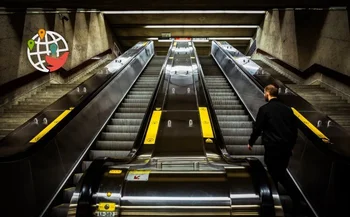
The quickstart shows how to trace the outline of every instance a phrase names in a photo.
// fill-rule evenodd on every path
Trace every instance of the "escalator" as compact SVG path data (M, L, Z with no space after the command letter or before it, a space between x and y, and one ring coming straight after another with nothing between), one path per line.
M212 101L225 143L229 154L239 157L247 157L252 155L261 159L264 153L264 148L261 144L261 139L259 138L256 143L253 150L249 151L247 148L247 143L252 132L252 120L242 104L236 94L232 89L212 57L199 57L200 61L205 77L205 79Z
M148 65L129 91L122 102L96 140L87 154L81 165L80 170L74 174L70 185L68 185L58 197L62 197L55 200L55 204L61 204L53 208L50 216L55 217L62 217L67 215L69 204L78 182L93 160L102 157L108 157L116 159L126 158L132 148L141 123L152 95L157 83L160 71L165 58L162 56L155 56Z
M227 150L232 157L254 157L259 159L263 163L264 148L261 144L261 136L256 142L251 152L247 147L247 146L250 135L252 132L253 121L251 117L235 92L232 88L212 57L199 57L203 72L205 76L206 88L207 86L211 99L213 108L214 108L221 131ZM278 188L282 205L286 216L293 216L293 207L291 199L280 184ZM304 217L308 215L300 215Z

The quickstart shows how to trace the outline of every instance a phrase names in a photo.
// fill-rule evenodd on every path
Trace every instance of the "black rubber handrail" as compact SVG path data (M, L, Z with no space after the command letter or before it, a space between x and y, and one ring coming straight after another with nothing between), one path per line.
M123 71L127 66L135 60L135 58L145 49L141 49L129 63L120 68L118 73L114 73L105 81L91 93L83 98L75 108L61 121L44 136L36 143L32 145L22 152L17 153L9 156L0 157L0 162L14 161L29 157L33 154L39 149L41 148L51 140L52 140L54 136L62 130L82 109L95 97L117 76L119 75L119 72ZM40 111L36 116L40 115L44 111ZM150 42L149 41L145 47L147 47ZM62 97L63 99L67 94Z
M169 51L161 70L160 75L155 90L152 95L151 100L148 106L142 121L131 152L129 154L126 158L122 159L104 158L100 158L93 161L81 179L81 183L80 194L78 201L77 208L77 217L92 217L92 207L93 203L92 199L93 193L97 191L101 177L103 174L103 167L108 164L112 165L121 164L128 164L132 162L137 156L142 147L142 140L145 135L147 126L150 120L153 109L159 90L160 84L164 77L164 69L170 55L170 51L173 45L173 44L169 47Z
M268 179L267 173L262 163L256 158L235 158L231 157L226 148L224 144L224 138L222 134L221 130L213 105L209 92L204 79L204 74L198 57L195 52L195 55L200 73L201 78L201 82L205 95L205 97L209 111L209 115L213 125L215 137L215 144L218 148L222 156L225 161L232 164L243 163L248 162L253 181L254 186L259 194L261 201L260 212L261 216L266 217L274 217L275 215L274 203L271 186ZM195 47L193 46L193 47L195 51Z

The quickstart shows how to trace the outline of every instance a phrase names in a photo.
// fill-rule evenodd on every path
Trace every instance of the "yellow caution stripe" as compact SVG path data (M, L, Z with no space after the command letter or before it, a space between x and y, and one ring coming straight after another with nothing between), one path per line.
M294 108L292 107L293 112L296 117L301 121L315 134L321 139L325 142L328 143L329 143L329 138L324 135L321 131L310 122L301 114Z
M30 143L35 143L37 142L43 137L54 127L63 119L75 108L73 107L72 107L68 110L66 110L62 113L53 121L38 134L31 140L30 139Z
M150 123L147 130L146 137L144 141L144 144L155 144L157 134L159 126L161 116L162 112L161 110L156 110L154 111L153 111Z
M103 211L112 212L116 210L116 205L115 203L105 202L100 202L98 205L98 211Z
M208 112L207 107L199 107L199 112L202 129L202 132L203 138L214 138L211 123Z

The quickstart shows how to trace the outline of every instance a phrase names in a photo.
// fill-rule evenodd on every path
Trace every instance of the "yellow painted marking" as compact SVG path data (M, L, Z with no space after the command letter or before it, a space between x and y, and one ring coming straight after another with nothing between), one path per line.
M153 112L149 126L147 130L146 137L144 141L144 144L155 144L157 134L159 126L161 116L162 112L163 111L153 111Z
M204 138L213 138L213 132L209 116L208 111L206 107L199 107L199 112L201 123L202 129L202 133Z
M109 174L121 174L122 172L122 170L111 170L110 169Z
M213 143L213 140L209 138L204 141L207 143Z
M99 203L98 207L98 211L107 211L111 212L115 211L116 207L116 204L114 203L103 202Z
M328 143L330 142L328 137L327 137L316 127L310 122L301 114L294 108L292 107L293 112L296 117L298 117L298 119L302 121L309 129L321 139L325 142Z
M43 137L54 127L70 113L74 108L75 107L72 107L68 110L66 110L62 113L53 121L38 134L31 140L30 139L30 143L35 143L37 142Z
M129 171L129 174L135 175L150 174L151 170L131 170L133 171Z

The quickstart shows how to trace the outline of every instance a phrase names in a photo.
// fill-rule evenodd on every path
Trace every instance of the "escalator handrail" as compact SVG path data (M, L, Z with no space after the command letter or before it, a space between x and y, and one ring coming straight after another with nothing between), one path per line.
M136 58L144 49L140 49L129 62L129 63L122 66L118 71L114 73L91 93L83 98L83 100L63 119L45 135L36 143L34 143L30 147L26 147L22 152L18 152L14 154L7 156L0 157L0 162L17 161L28 157L36 153L37 149L38 150L54 138L54 136L58 134L81 110L93 99L117 76L131 63L136 59ZM144 46L145 49L152 41L149 41ZM66 97L68 93L60 98ZM40 115L43 111L42 111L35 116Z
M299 124L298 129L305 134L310 141L314 144L316 145L316 147L327 155L331 157L334 161L343 163L348 164L350 164L350 157L345 155L344 156L342 152L337 152L329 148L333 144L332 142L328 142L328 143L324 141L320 138L307 126L299 119ZM230 57L230 58L241 71L250 78L250 80L254 82L255 84L258 83L257 87L262 93L264 88L263 88L258 81L256 81L256 78L246 71L246 69L238 64L236 62L230 53L228 52L219 45L217 41L213 41L226 55ZM254 116L253 119L255 120Z
M142 139L146 132L147 125L150 120L152 111L154 106L156 97L158 94L161 81L164 77L164 69L170 55L170 50L172 49L173 43L172 43L169 49L168 55L166 57L159 76L158 82L153 93L142 121L131 152L129 154L126 158L122 159L115 159L106 157L97 159L93 161L81 179L81 186L80 191L77 208L77 216L80 217L92 216L91 208L92 206L92 198L93 194L96 190L99 184L100 178L103 173L103 168L107 163L114 164L127 164L133 161L136 157L140 150L142 146Z
M215 142L224 160L228 163L234 164L247 162L249 164L253 182L255 188L259 193L261 201L260 212L261 216L266 217L275 217L274 203L271 186L265 169L261 162L256 158L234 158L229 155L225 145L224 144L224 138L221 131L219 124L213 105L204 77L204 75L194 44L193 46L194 52L201 78L201 82L204 91L210 118L213 125Z

